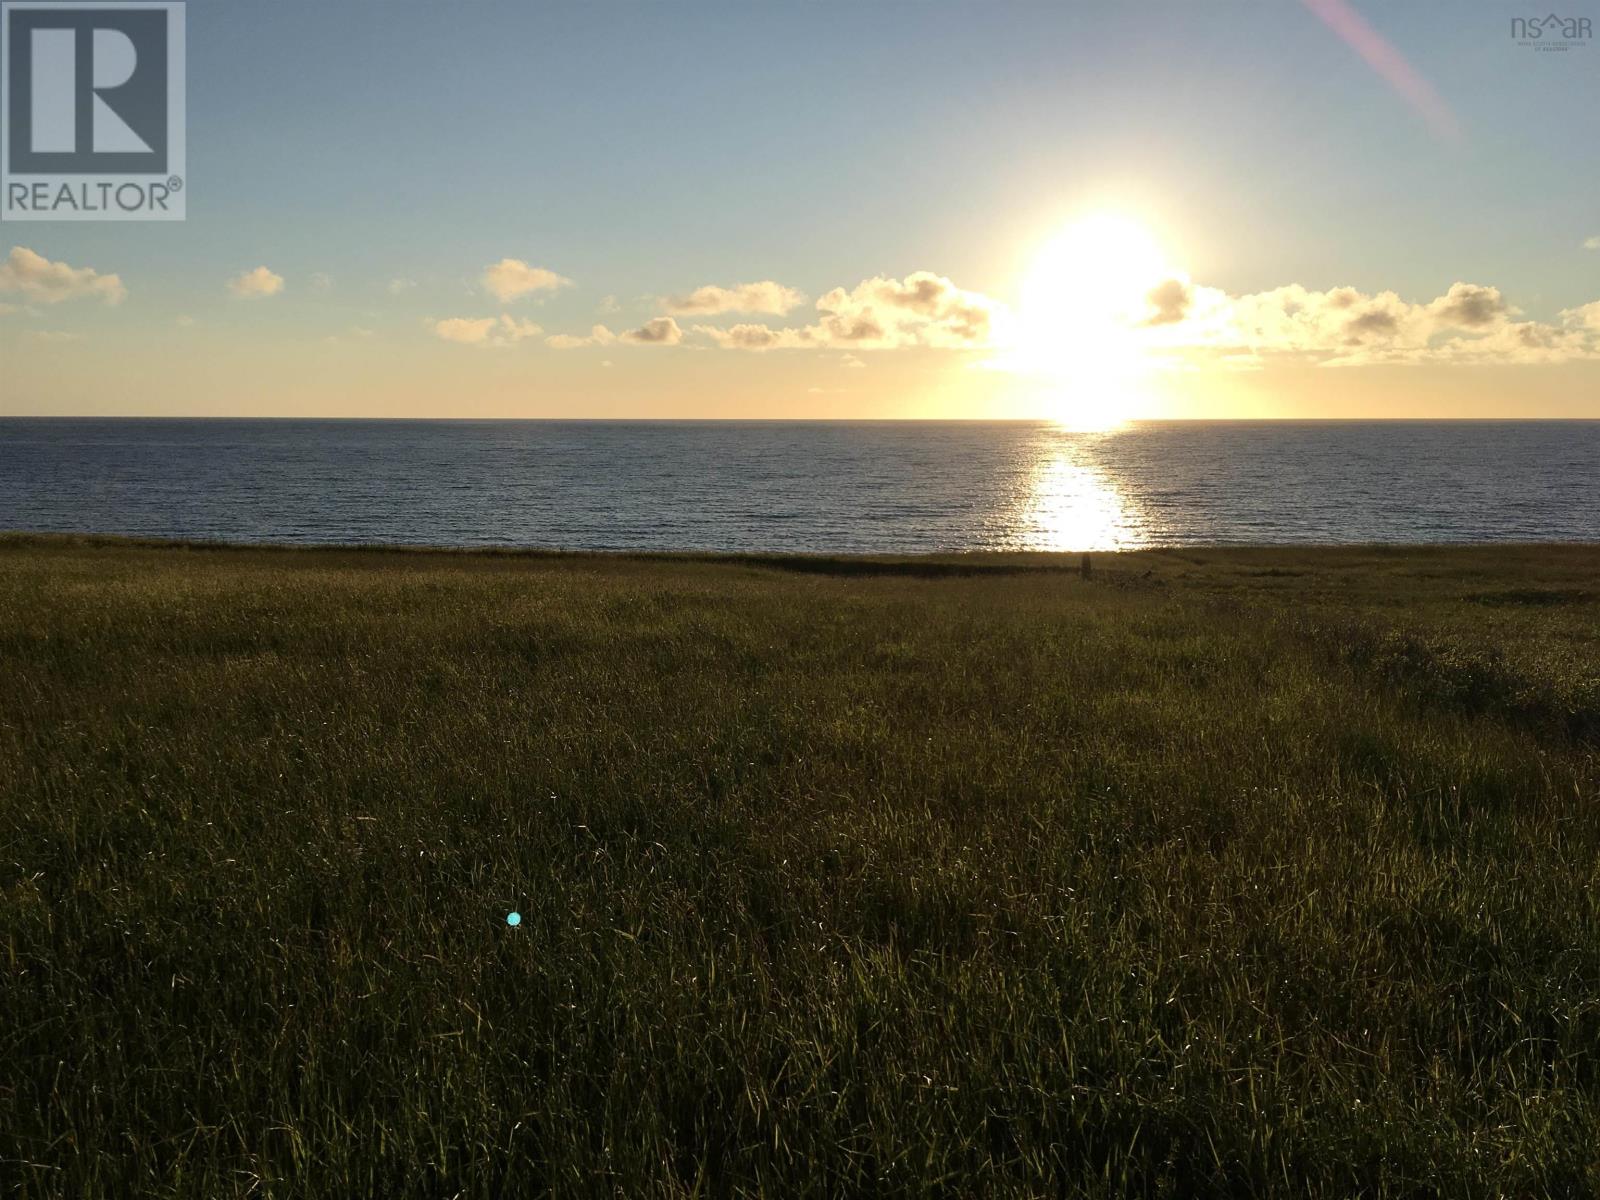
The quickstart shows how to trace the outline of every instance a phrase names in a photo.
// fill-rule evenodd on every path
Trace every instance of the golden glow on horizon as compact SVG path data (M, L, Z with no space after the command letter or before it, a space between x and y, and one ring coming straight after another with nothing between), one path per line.
M1059 422L1072 429L1093 430L1115 427L1151 408L1151 364L1144 350L1141 327L1151 317L1150 292L1163 282L1186 277L1171 264L1151 231L1135 220L1117 212L1099 212L1073 222L1039 251L1021 288L1013 367L1042 380L1051 395L1045 406Z

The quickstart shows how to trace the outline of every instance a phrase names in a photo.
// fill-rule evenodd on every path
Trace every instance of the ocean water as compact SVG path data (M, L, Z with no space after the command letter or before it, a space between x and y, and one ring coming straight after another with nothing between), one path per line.
M608 549L904 553L1004 549L1092 550L1209 543L1405 543L1600 540L1600 422L1150 422L1090 434L1043 423L134 420L0 418L0 529L303 543L359 542Z

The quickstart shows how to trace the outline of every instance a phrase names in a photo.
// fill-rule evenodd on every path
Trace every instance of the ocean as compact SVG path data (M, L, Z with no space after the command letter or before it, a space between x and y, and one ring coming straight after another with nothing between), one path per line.
M615 550L876 553L1036 549L1069 551L1238 543L1444 543L1600 540L1600 421L1377 421L1143 422L1104 432L1074 432L1043 422L771 422L427 421L0 418L0 528L283 543L391 543Z

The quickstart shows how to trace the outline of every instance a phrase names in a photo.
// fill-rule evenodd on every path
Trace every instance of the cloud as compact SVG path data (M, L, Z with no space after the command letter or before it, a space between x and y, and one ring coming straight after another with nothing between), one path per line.
M1589 250L1600 250L1600 235L1597 235L1586 238L1582 244L1584 249Z
M1259 293L1231 296L1211 288L1193 288L1192 301L1183 318L1160 329L1151 329L1146 347L1152 354L1233 367L1251 367L1282 359L1327 366L1387 364L1516 364L1600 358L1600 301L1562 312L1555 324L1525 320L1496 287L1458 281L1437 298L1412 304L1391 291L1368 293L1347 287L1317 291L1293 284Z
M560 350L574 349L600 345L608 345L616 341L616 335L603 324L595 324L587 336L564 334L556 334L546 338L546 344L553 348Z
M853 351L909 348L974 349L988 346L1004 307L987 296L959 288L948 279L922 270L900 280L874 276L850 289L834 288L817 301L818 321L805 327L776 328L759 324L740 324L724 330L703 325L694 328L724 348L752 351L807 348L842 349Z
M674 346L682 341L683 331L672 317L658 317L645 322L642 327L619 334L621 341L644 345Z
M1153 312L1144 322L1148 327L1174 324L1183 320L1193 304L1194 295L1189 283L1180 279L1168 279L1148 292L1147 300Z
M533 322L514 318L507 313L497 317L473 318L454 317L437 320L432 326L435 335L447 341L483 348L502 348L541 334L542 328Z
M1553 322L1528 321L1496 286L1458 280L1434 298L1410 302L1391 290L1368 292L1350 286L1318 290L1294 284L1238 295L1175 276L1158 282L1144 294L1143 303L1116 316L1131 352L1157 365L1242 370L1282 361L1333 367L1385 364L1511 364L1600 359L1600 300L1564 311ZM946 277L919 270L899 279L876 275L849 288L835 287L817 300L812 322L791 325L746 321L726 326L698 323L684 330L671 315L653 318L636 329L618 332L598 323L586 334L556 333L544 339L557 351L620 343L674 347L691 335L728 350L759 353L783 350L837 351L841 366L860 370L866 351L917 349L1000 351L992 366L1028 370L1027 329L995 298L959 287ZM528 327L504 317L439 321L434 332L449 340L480 346L505 345L529 335ZM700 289L671 303L721 312L727 303L766 303L739 290L780 287L767 281L724 289ZM1061 306L1067 323L1077 311L1094 317L1099 308L1081 280L1061 279L1060 287L1074 302ZM1050 330L1055 349L1104 335L1092 322L1083 329Z
M417 287L416 281L408 278L396 277L387 282L386 289L390 295L400 295Z
M318 271L313 273L310 278L313 289L320 292L330 291L334 285L333 277L326 272Z
M619 341L643 345L675 346L683 340L684 332L671 317L659 317L647 321L642 327L617 334L603 324L593 325L588 335L554 334L545 339L548 346L558 350L568 350L596 346L610 345Z
M1363 344L1368 337L1386 338L1396 334L1400 328L1402 317L1392 310L1380 306L1371 308L1351 318L1345 328L1347 344Z
M813 332L816 339L834 346L853 348L896 348L912 346L964 350L988 345L994 323L1003 306L984 295L959 288L946 278L924 271L908 275L903 281L875 276L847 292L838 287L817 300L816 307L822 315Z
M269 297L280 293L284 287L284 278L264 266L259 266L251 270L244 272L228 282L228 288L236 297L248 299Z
M436 335L444 340L473 345L482 345L486 344L496 324L496 318L471 319L458 317L438 320L434 324L433 328Z
M1240 296L1177 277L1160 281L1145 294L1142 308L1116 317L1130 352L1159 365L1254 369L1275 361L1296 361L1313 365L1537 363L1600 358L1600 300L1561 313L1555 322L1530 321L1494 286L1459 280L1434 299L1410 303L1391 290L1367 292L1348 286L1317 290L1294 284ZM860 368L862 352L911 348L1000 351L991 366L1027 370L1034 357L1019 340L1027 331L997 299L960 288L943 276L920 270L900 279L875 276L849 289L834 288L817 300L814 323L788 326L746 321L725 327L696 323L689 332L724 349L756 353L803 349L843 351L842 365ZM1094 316L1116 304L1083 294L1084 281L1062 278L1060 288L1074 300L1062 310ZM1104 336L1103 328L1051 330L1055 349ZM674 340L637 331L622 338L635 341Z
M688 294L668 297L664 304L668 311L676 314L709 315L733 312L784 315L805 301L801 292L768 279L761 282L737 284L730 289L714 285L701 286Z
M189 328L195 325L195 318L187 314L181 314L175 318L175 325L181 328Z
M1510 311L1498 289L1459 282L1453 284L1445 296L1433 302L1428 308L1441 324L1472 328L1482 328L1492 325Z
M812 346L809 330L777 329L760 324L738 324L726 329L703 325L695 325L692 330L709 338L723 348L751 351L762 351L781 348L799 348Z
M19 292L28 301L46 304L53 304L80 298L96 298L107 304L120 304L128 294L117 274L102 274L89 267L75 268L63 262L54 262L25 247L15 246L0 264L0 292Z
M28 331L23 335L25 339L31 342L45 344L52 344L73 343L83 341L85 335L77 332L55 331L43 330L39 331Z
M1164 330L1167 346L1183 346L1244 356L1233 360L1237 365L1262 356L1350 357L1365 348L1388 351L1425 345L1429 327L1424 314L1403 303L1392 291L1370 295L1345 287L1318 292L1293 284L1263 292L1230 297L1214 289L1198 289L1204 304L1193 302L1184 319Z
M596 309L598 313L607 315L619 312L622 308L615 295L608 294L600 300Z
M1576 308L1563 311L1560 315L1566 325L1572 328L1589 329L1600 333L1600 299Z
M520 260L505 258L485 269L481 281L486 290L503 303L511 301L534 292L551 290L570 285L572 281L548 269L532 266Z

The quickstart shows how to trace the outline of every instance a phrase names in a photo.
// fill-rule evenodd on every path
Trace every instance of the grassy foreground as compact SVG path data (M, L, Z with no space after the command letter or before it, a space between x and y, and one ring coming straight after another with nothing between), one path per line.
M1098 559L1091 581L1047 557L827 562L221 549L0 537L0 1192L20 1197L1065 1195L1580 1196L1600 1191L1600 548L1156 552Z

